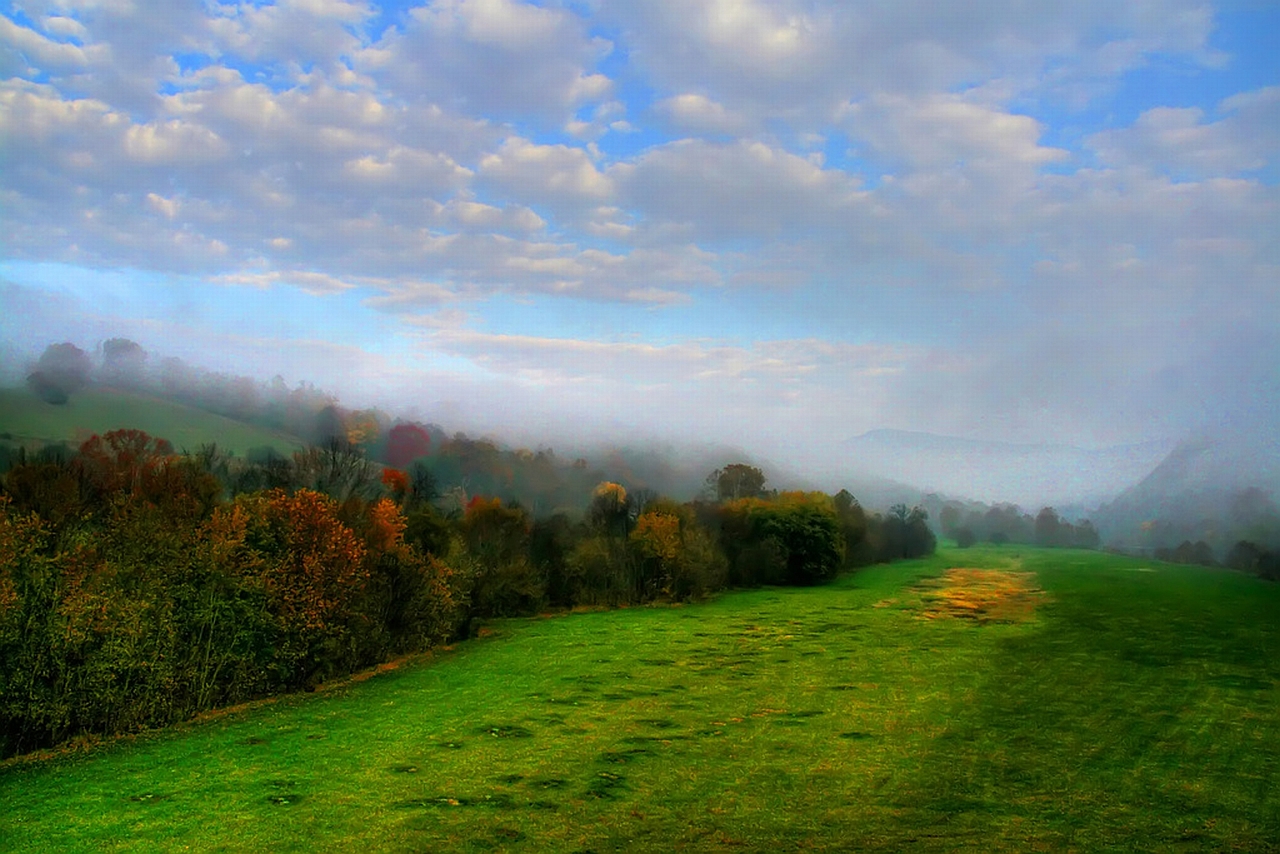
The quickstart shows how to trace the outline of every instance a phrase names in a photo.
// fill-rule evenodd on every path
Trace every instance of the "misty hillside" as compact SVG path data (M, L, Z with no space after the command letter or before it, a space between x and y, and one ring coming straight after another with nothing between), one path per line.
M1147 475L1170 449L1168 443L1152 442L1090 450L1065 445L1043 444L1019 444L974 440L901 430L874 430L845 441L840 448L850 456L849 465L870 475L896 479L917 485L926 491L987 502L1013 502L1032 509L1042 506L1094 506L1111 499Z
M251 448L270 447L278 453L288 454L306 443L296 436L222 415L172 399L135 391L96 386L78 393L63 405L49 405L24 388L0 388L0 441L34 447L46 444L66 443L75 445L92 435L120 429L137 429L169 441L178 450L194 451L204 444L215 443L224 451L242 455Z
M1206 539L1223 548L1234 538L1255 535L1249 530L1260 526L1275 513L1275 501L1280 495L1280 441L1272 437L1248 437L1241 435L1224 435L1212 438L1202 437L1180 443L1148 476L1099 510L1098 521L1108 539L1131 545L1172 545L1171 539ZM1153 534L1159 541L1152 543L1153 523L1161 523Z

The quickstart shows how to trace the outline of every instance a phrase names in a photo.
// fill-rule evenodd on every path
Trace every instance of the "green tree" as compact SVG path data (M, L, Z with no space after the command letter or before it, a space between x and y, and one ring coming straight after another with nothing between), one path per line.
M1053 547L1062 545L1062 521L1053 507L1043 507L1037 515L1035 521L1035 541L1037 545L1044 547Z
M745 498L756 498L765 496L766 477L760 469L741 463L735 463L713 471L705 481L720 502L733 501Z

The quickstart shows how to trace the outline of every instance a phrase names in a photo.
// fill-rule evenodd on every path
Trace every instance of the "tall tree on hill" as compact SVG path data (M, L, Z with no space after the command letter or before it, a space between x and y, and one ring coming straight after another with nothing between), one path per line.
M85 386L88 382L93 363L88 354L73 344L66 342L48 346L37 363L35 370L27 378L28 387L45 402L55 405L67 404L72 394Z
M112 338L102 343L102 363L99 372L103 382L116 386L131 387L139 385L143 378L147 356L147 352L136 342L123 338Z

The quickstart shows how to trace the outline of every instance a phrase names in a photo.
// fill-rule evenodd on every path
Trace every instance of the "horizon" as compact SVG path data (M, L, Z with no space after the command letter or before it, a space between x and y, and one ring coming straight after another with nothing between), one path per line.
M585 3L448 0L424 3L87 4L41 0L0 5L0 301L0 362L17 379L45 345L66 340L86 349L115 336L211 370L320 385L354 408L373 406L509 441L718 443L813 478L825 477L844 443L881 429L969 440L1101 450L1140 443L1168 446L1200 433L1263 438L1280 419L1279 244L1280 65L1269 40L1280 28L1280 6L1165 0L1059 8L880 6L819 2Z

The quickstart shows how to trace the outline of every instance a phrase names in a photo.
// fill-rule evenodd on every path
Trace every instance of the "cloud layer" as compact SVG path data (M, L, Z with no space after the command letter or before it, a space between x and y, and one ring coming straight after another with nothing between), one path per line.
M719 0L579 3L459 0L388 6L350 0L287 0L265 3L23 1L0 15L0 230L9 279L47 263L79 271L132 271L196 283L210 302L297 289L321 317L341 294L379 329L379 342L352 332L334 344L374 355L400 385L426 364L463 366L452 380L526 390L520 405L616 420L640 396L653 431L830 449L843 437L878 426L1093 444L1175 434L1221 419L1274 419L1279 305L1276 164L1280 141L1280 83L1221 46L1224 13L1196 0L1048 4ZM153 326L153 349L181 333ZM1195 103L1173 84L1202 81Z

